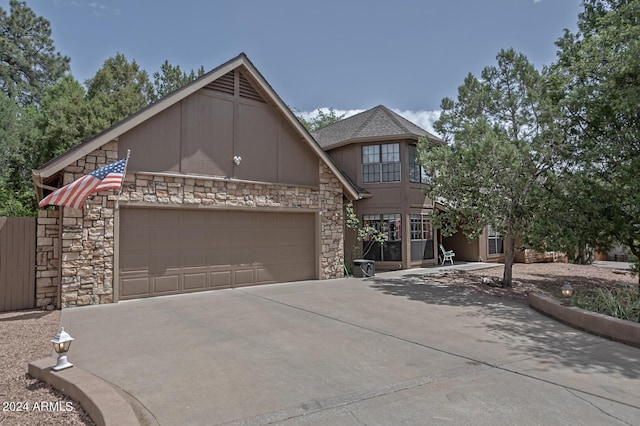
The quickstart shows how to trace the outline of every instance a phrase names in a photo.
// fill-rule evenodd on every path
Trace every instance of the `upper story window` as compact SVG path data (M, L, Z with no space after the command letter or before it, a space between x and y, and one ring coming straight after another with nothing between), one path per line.
M400 150L399 143L392 144L370 145L362 146L362 171L364 183L391 182L400 182Z
M409 181L413 183L423 183L427 184L431 182L430 177L424 167L420 163L418 157L418 151L416 145L409 145Z

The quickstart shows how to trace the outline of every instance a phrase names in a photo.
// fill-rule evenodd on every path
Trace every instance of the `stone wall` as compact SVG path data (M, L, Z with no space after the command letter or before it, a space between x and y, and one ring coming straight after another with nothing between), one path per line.
M63 208L60 251L61 291L62 307L109 303L113 302L114 280L114 220L116 199L122 204L165 206L191 205L195 207L210 206L222 206L230 208L302 208L322 211L321 240L321 279L341 277L343 273L343 242L342 187L337 177L319 160L320 183L318 188L237 181L218 178L173 176L165 174L127 173L120 198L110 191L97 195L87 202L83 210ZM111 142L65 169L64 184L69 183L98 168L117 160L117 142ZM39 252L53 251L53 241L43 240L42 246L38 244ZM47 265L40 274L42 278L49 274L57 276L57 268ZM50 282L42 281L42 285L55 285L52 277ZM47 211L49 215L58 211ZM50 263L55 263L51 257Z
M38 212L37 225L36 268L35 276L36 278L36 307L44 307L51 305L58 307L59 267L60 256L59 231L59 210L41 210Z

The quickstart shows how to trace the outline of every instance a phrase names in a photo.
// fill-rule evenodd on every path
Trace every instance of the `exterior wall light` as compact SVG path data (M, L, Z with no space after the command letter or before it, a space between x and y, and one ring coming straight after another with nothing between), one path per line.
M233 160L236 165L239 166L242 160L242 157L236 155L236 156L233 157Z
M566 283L566 284L562 286L561 291L564 298L564 303L565 307L570 305L570 300L574 290L572 286L568 283Z
M57 371L74 366L72 363L68 362L66 354L70 347L71 343L74 339L66 332L62 326L60 330L56 335L51 341L53 345L55 352L58 353L57 363L56 366L52 367L53 371Z

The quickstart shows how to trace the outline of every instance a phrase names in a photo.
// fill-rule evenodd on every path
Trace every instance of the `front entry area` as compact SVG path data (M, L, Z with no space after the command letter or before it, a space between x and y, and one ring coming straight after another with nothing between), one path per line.
M119 299L121 300L269 283L316 279L316 215L310 211L304 213L249 211L211 211L180 209L136 208L123 207L120 211L119 240Z

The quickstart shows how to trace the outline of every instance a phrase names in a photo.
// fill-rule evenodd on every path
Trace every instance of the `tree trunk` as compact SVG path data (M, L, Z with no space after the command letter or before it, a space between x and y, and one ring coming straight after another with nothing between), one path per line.
M512 231L512 227L509 223L506 228L506 232L504 240L505 248L504 270L502 282L502 287L512 287L512 267L514 262L515 252L515 247L513 235Z

